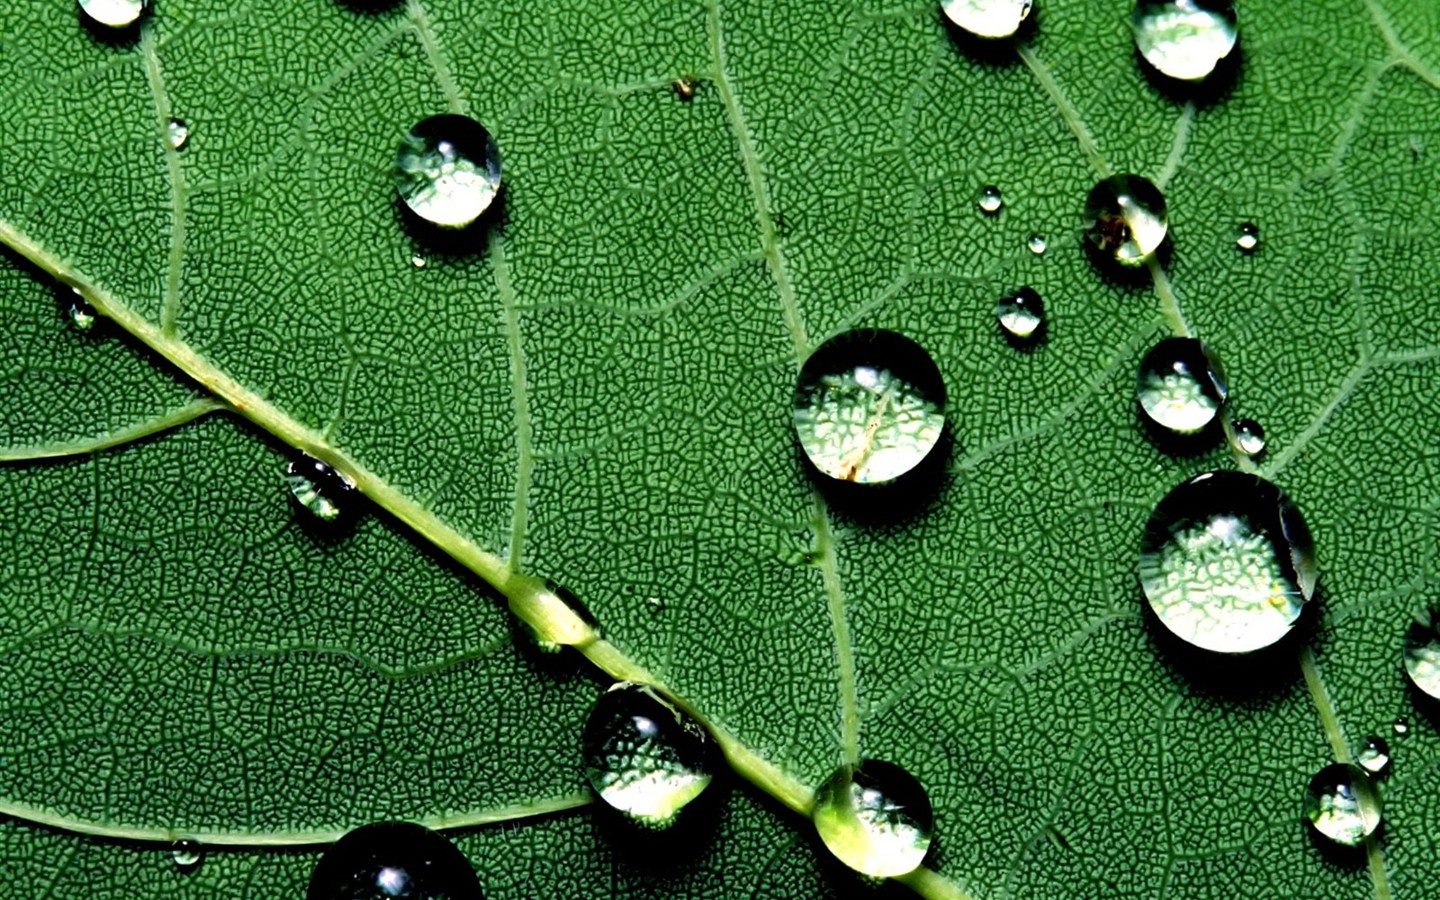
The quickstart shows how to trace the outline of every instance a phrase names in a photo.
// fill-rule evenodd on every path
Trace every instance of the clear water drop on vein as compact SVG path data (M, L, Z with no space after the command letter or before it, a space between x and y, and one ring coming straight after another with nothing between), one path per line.
M1038 338L1045 324L1045 312L1043 300L1038 292L1027 286L1004 296L997 302L995 313L999 325L1009 337L1023 342Z
M976 37L988 39L1008 38L1014 35L1029 16L1033 6L1032 0L943 0L941 7L945 16L956 26Z
M1138 0L1133 12L1131 23L1137 48L1144 59L1161 74L1179 81L1200 81L1212 74L1233 49L1238 37L1238 19L1233 2L1229 0Z
M1173 435L1196 435L1216 420L1229 394L1226 378L1218 358L1199 341L1193 338L1172 337L1159 341L1142 359L1136 378L1136 398L1141 411L1153 425Z
M1304 817L1319 836L1336 845L1343 847L1357 847L1380 826L1382 814L1380 795L1369 773L1358 766L1336 763L1324 767L1311 779L1306 788L1304 804Z
M185 147L191 135L191 129L183 119L173 118L167 123L166 132L166 139L171 148L178 151Z
M173 843L171 849L172 860L177 869L183 872L190 872L199 867L204 858L203 848L198 842L191 840L181 840Z
M304 509L321 521L333 523L352 513L360 493L350 478L322 461L306 455L299 455L287 465L285 477L294 500Z
M1168 232L1168 208L1163 194L1149 179L1133 174L1118 174L1101 180L1092 189L1086 199L1083 226L1087 239L1103 259L1126 268L1138 267L1148 262L1161 247Z
M409 210L429 224L445 229L459 229L471 225L490 208L501 188L501 165L496 143L483 125L468 116L445 114L428 118L416 124L400 143L396 156L394 178L398 195Z
M304 900L482 900L483 894L474 868L461 851L446 837L421 825L407 822L389 821L365 825L351 831L326 850L312 872Z
M65 319L69 322L70 326L80 333L85 334L92 332L99 316L98 312L87 302L76 288L70 288L70 295L61 301Z
M855 871L874 878L898 877L921 866L932 840L933 830L933 812L927 792L909 772L899 766L879 760L864 760L857 766L841 766L817 791L812 818L821 840L835 857Z
M114 29L125 29L135 25L148 10L150 4L149 0L79 0L79 9L91 21L103 27Z

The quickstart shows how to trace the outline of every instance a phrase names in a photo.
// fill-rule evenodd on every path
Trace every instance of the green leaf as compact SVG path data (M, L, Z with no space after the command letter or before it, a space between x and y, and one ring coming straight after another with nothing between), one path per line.
M97 42L64 4L18 0L0 27L0 237L30 262L0 267L2 455L75 453L0 467L0 779L0 846L14 880L48 896L300 896L317 849L282 849L382 817L444 822L515 819L460 835L491 896L843 896L854 889L796 815L744 785L717 803L716 822L660 854L592 809L540 815L579 796L578 730L602 680L540 665L519 647L500 596L531 597L506 567L567 585L596 613L610 642L586 651L618 670L641 665L748 751L739 768L793 807L841 761L846 744L914 771L935 801L940 873L974 897L1422 897L1437 878L1437 717L1406 692L1398 650L1408 620L1440 602L1440 312L1431 277L1440 260L1440 11L1418 0L1244 3L1236 82L1193 106L1146 80L1133 56L1125 2L1043 1L1023 60L953 39L930 4L569 0L516 6L414 0L370 13L334 1L160 2L135 42ZM1323 581L1310 680L1285 659L1237 695L1162 652L1141 617L1134 553L1153 503L1191 473L1238 464L1225 450L1174 458L1147 441L1135 420L1131 382L1141 353L1180 318L1225 359L1237 411L1264 423L1271 447L1260 469L1292 495L1315 533ZM955 444L934 503L888 525L825 509L802 472L789 429L796 360L830 334L860 325L900 329L934 353L947 379ZM440 252L408 234L395 214L389 170L398 138L419 118L460 107L480 118L499 140L508 184L502 218L469 254ZM1080 251L1079 207L1098 174L1076 133L1111 167L1164 181L1175 249L1159 284L1116 284ZM1298 816L1307 777L1371 732L1393 738L1384 833L1365 863L1330 858L1309 841ZM290 443L350 467L377 507L349 535L326 534L297 519L281 478ZM1007 347L990 316L995 297L1024 283L1045 295L1050 339L1032 354ZM47 271L73 283L117 320L91 337L64 328ZM172 865L162 839L187 835L228 844L188 876ZM976 211L975 192L993 182L1007 202L997 219ZM183 151L162 141L171 115L192 127ZM1260 251L1236 253L1236 228L1258 223ZM76 835L74 829L158 840L147 844Z

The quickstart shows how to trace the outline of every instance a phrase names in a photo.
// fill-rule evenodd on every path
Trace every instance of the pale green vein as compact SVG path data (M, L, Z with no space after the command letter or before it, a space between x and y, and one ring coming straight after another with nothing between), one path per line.
M1175 137L1169 154L1156 182L1158 188L1164 192L1179 170L1189 143L1196 112L1194 102L1186 102L1182 114L1176 123Z
M1185 318L1177 296L1163 267L1154 256L1148 262L1148 268L1151 275L1156 293L1161 302L1161 310L1174 335L1182 337L1194 336Z
M531 477L534 460L532 441L532 423L529 405L529 386L524 351L521 339L516 295L504 249L504 242L500 229L496 228L490 232L489 252L502 305L511 366L511 377L517 460L517 471L513 507L508 563L512 571L519 571L526 533Z
M836 555L836 543L823 499L816 493L814 519L816 563L821 573L828 603L838 666L841 709L842 764L853 766L860 761L858 691L853 649L847 618L843 588L839 577Z
M147 23L142 31L140 45L157 123L156 132L166 162L171 192L171 231L161 324L161 332L169 336L175 333L178 321L184 258L186 247L188 197L184 169L180 160L180 152L170 138L169 131L174 115L155 41L153 23Z
M11 463L81 456L119 447L175 429L210 413L227 408L224 404L209 398L200 398L158 416L91 438L0 449L0 463Z
M458 114L467 114L467 107L451 69L439 45L437 37L428 13L420 0L408 0L406 10L426 58L435 75L451 112Z
M1399 38L1388 16L1376 0L1364 0L1367 11L1377 29L1396 60L1434 88L1440 91L1440 76L1416 56Z
M1077 110L1047 67L1031 47L1021 43L1016 48L1018 55L1050 98L1067 126L1075 136L1083 153L1101 176L1106 177L1111 174L1111 169L1101 153L1095 139L1079 115Z

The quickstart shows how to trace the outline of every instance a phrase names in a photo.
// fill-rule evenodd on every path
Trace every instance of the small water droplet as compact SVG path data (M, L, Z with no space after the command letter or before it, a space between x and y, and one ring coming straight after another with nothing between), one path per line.
M306 900L448 900L481 900L482 893L475 871L464 855L445 837L421 825L405 822L382 822L363 826L349 832L326 851L313 871L306 894Z
M958 27L977 37L993 39L1010 37L1015 34L1031 12L1033 0L943 0L941 5L944 15Z
M167 123L166 135L169 145L176 150L183 149L191 135L191 129L183 119L173 118Z
M1335 763L1322 768L1310 781L1306 788L1304 808L1305 818L1319 835L1338 845L1349 847L1358 846L1377 829L1381 821L1381 803L1378 791L1368 773L1357 766Z
M425 268L427 264L427 261L425 257L417 253L411 256L411 265L415 268Z
M993 216L997 214L1003 209L1004 203L1002 193L998 187L991 185L982 188L977 199L977 205L980 210L987 215Z
M1044 236L1037 233L1032 233L1027 240L1026 245L1029 251L1036 255L1042 255L1046 252L1048 245Z
M1039 293L1029 287L1023 287L1001 298L996 305L996 315L999 325L1010 336L1021 341L1027 341L1038 336L1045 323L1045 313L1043 301Z
M1195 435L1215 420L1228 395L1227 383L1218 359L1197 339L1175 337L1159 341L1143 358L1137 374L1136 395L1140 408L1149 420L1166 431L1180 435Z
M173 843L171 849L172 860L177 868L183 872L193 871L204 861L203 848L198 842L190 840L181 840Z
M603 801L641 825L662 829L673 823L684 807L698 797L713 780L715 762L712 738L697 722L645 685L621 681L598 699L583 730L582 747L586 776Z
M1231 0L1138 0L1132 15L1132 27L1137 47L1143 58L1161 74L1176 80L1197 81L1209 76L1234 47L1238 36L1238 18Z
M832 479L863 484L888 484L916 469L937 445L944 429L945 386L939 371L930 355L915 342L895 332L867 329L843 333L823 343L803 364L798 378L794 401L793 420L801 447L818 472Z
M447 114L427 118L416 124L400 144L396 155L395 182L400 198L413 213L426 222L444 228L463 228L473 223L491 206L501 187L501 169L497 146L490 134L480 123L466 116Z
M813 818L819 836L833 855L853 870L875 878L896 877L911 872L922 863L932 840L933 812L928 796L922 785L906 770L894 764L877 760L865 760L857 767L844 766L837 771L817 790Z
M1431 613L1428 622L1419 621L1412 623L1406 634L1403 653L1404 668L1412 684L1420 691L1432 698L1440 701L1440 610Z
M1162 245L1168 230L1168 215L1166 202L1160 190L1148 179L1135 174L1119 174L1101 180L1090 191L1085 204L1084 227L1087 238L1103 258L1127 267L1144 265Z
M1241 453L1251 458L1257 458L1263 454L1267 445L1264 428L1253 419L1241 418L1234 423L1235 446Z
M698 81L692 76L687 75L676 79L672 82L672 87L678 99L683 102L689 102L693 100L698 86Z
M1146 524L1139 560L1139 578L1151 609L1168 630L1191 646L1218 653L1244 654L1271 646L1291 632L1313 594L1317 577L1312 538L1297 508L1277 486L1257 476L1230 471L1204 473L1182 483L1159 502Z
M302 454L291 460L286 469L286 479L295 500L305 509L322 521L335 522L351 511L358 496L358 490L351 479L324 462Z
M1259 248L1259 227L1249 222L1240 224L1235 241L1236 249L1244 255L1251 255Z
M1391 759L1388 744L1383 738L1375 735L1370 735L1366 739L1364 744L1356 758L1357 763L1368 772L1377 776L1385 774L1388 770Z
M1409 722L1407 717L1399 717L1393 721L1392 727L1395 734L1400 735L1404 735L1408 733L1409 729Z
M580 620L573 629L562 629L563 633L557 633L548 637L540 634L528 621L517 616L517 621L535 649L544 654L559 654L568 646L573 646L600 635L600 627L592 611L570 591L552 580L545 580L538 601L543 607L558 603ZM559 616L549 617L558 620Z
M64 316L73 328L82 333L91 333L98 319L98 312L85 300L78 290L73 288L68 292L69 296L61 300Z
M147 11L150 4L149 0L79 0L79 7L88 19L99 25L114 29L124 29L135 25Z

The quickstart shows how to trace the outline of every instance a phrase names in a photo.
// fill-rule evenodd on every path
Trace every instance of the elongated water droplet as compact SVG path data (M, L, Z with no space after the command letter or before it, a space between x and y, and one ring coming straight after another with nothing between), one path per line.
M998 187L991 185L982 188L977 199L977 205L980 210L987 215L993 216L998 214L1003 208L1004 203L1002 193Z
M645 685L621 681L598 699L583 730L582 747L586 776L603 801L636 822L651 828L664 828L673 823L681 811L707 788L713 778L715 762L712 738L697 722Z
M1033 5L1032 0L944 0L941 5L944 15L958 27L977 37L990 39L1010 37L1016 33L1030 13Z
M1140 266L1147 262L1162 245L1168 230L1168 213L1165 199L1157 187L1145 177L1132 174L1119 174L1103 179L1093 187L1086 200L1084 226L1087 238L1103 258L1125 267Z
M1246 456L1252 458L1257 458L1263 454L1267 446L1265 434L1263 427L1253 419L1241 418L1234 423L1235 444L1237 449Z
M1151 609L1166 628L1187 644L1218 653L1243 654L1271 646L1291 632L1313 594L1317 577L1311 536L1297 508L1275 484L1253 475L1226 471L1202 474L1180 484L1159 503L1146 524L1139 561L1139 578Z
M467 858L445 837L420 825L404 822L381 822L360 827L348 833L325 852L313 871L306 894L306 900L480 900L483 895L476 875Z
M1029 287L1023 287L1001 298L997 303L996 310L997 321L1006 334L1020 341L1028 341L1039 336L1041 330L1045 323L1045 314L1043 301L1039 293Z
M86 17L98 25L114 29L124 29L135 25L148 10L150 4L149 0L79 0L79 8Z
M295 499L301 506L322 521L335 522L351 512L358 497L358 490L350 478L327 464L311 457L302 455L293 459L287 466L286 480Z
M851 869L874 878L896 877L912 871L922 863L932 840L933 812L927 793L919 782L903 768L880 760L865 760L857 767L841 767L819 789L816 796L813 818L818 834L832 854Z
M190 840L181 840L174 843L171 848L172 859L176 867L183 872L188 872L198 868L203 861L203 848L198 842Z
M1195 338L1168 338L1157 343L1143 358L1137 374L1136 395L1140 408L1150 421L1166 431L1180 435L1196 434L1215 420L1228 395L1228 386L1218 359Z
M1324 767L1310 781L1306 789L1304 809L1305 818L1319 835L1336 844L1347 847L1358 846L1377 829L1381 821L1381 803L1378 791L1368 773L1357 766L1336 763Z
M395 182L400 198L413 213L426 222L444 228L462 228L475 222L493 203L501 187L501 166L497 147L489 132L478 122L466 116L446 114L425 119L415 125L398 146L395 169Z
M189 139L191 131L187 123L183 119L173 118L167 124L166 135L169 145L176 150L183 149Z
M1259 247L1259 228L1255 225L1249 222L1240 224L1235 241L1236 248L1243 254L1248 256L1254 253Z
M1230 0L1138 0L1132 16L1132 24L1137 48L1148 63L1165 76L1182 81L1196 81L1206 78L1232 50L1238 37L1238 20L1234 5Z
M1388 744L1383 738L1375 735L1370 735L1366 739L1364 744L1356 757L1356 763L1372 775L1379 776L1385 774L1388 770L1391 759Z
M1406 634L1403 655L1405 670L1410 680L1418 690L1432 698L1440 701L1440 611L1430 613L1429 622L1413 622Z
M1046 252L1048 245L1044 236L1037 233L1032 233L1027 240L1027 247L1034 255L1042 255Z
M1395 734L1400 735L1404 735L1408 733L1409 729L1409 720L1405 717L1399 717L1393 721L1392 727Z
M913 341L894 332L868 329L843 333L825 342L805 361L798 378L794 401L793 419L799 443L810 461L821 474L835 480L867 484L887 484L916 469L937 445L944 429L945 386L939 371L929 354Z
M427 259L422 255L417 253L412 255L411 262L412 267L419 269L420 268L425 268L427 264Z
M522 630L530 639L533 647L544 654L558 654L568 647L600 635L600 629L596 618L588 607L569 590L553 581L545 580L538 603L553 610L558 604L566 610L578 618L575 628L562 628L556 633L549 636L543 635L524 618L516 617ZM551 615L550 619L558 619L562 616Z
M83 297L78 290L72 288L64 293L61 300L63 314L72 327L82 333L91 333L98 319L98 313Z

